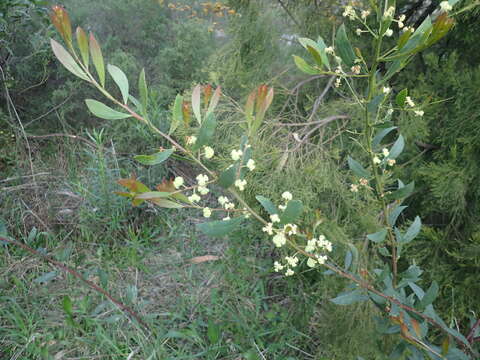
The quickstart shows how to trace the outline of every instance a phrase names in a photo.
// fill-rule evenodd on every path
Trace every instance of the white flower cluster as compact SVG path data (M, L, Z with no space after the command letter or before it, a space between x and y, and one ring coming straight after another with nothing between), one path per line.
M238 179L237 179L234 184L240 191L244 191L245 187L247 183L247 181L246 180Z
M350 191L353 192L358 192L360 186L365 186L363 187L369 188L369 182L368 180L364 178L360 178L359 180L359 184L351 184L350 187Z
M318 239L313 238L308 240L306 248L305 246L305 251L313 255L315 257L309 257L307 261L307 266L314 268L318 264L324 264L328 257L324 253L323 255L319 252L331 252L333 248L331 242L327 240L324 235L320 235Z
M204 149L204 155L206 159L210 159L214 156L214 152L215 153L213 148L209 146L205 146Z
M286 224L281 228L275 229L273 223L274 225L273 219L276 222L281 222L277 214L274 213L272 222L267 223L261 230L265 232L270 235L274 235L272 241L276 247L281 247L285 245L287 241L287 236L297 235L298 229L297 224Z
M244 151L240 149L235 149L231 151L231 156L232 160L237 161L241 160L244 155ZM240 191L244 191L247 184L247 181L244 179L238 179L234 182L234 186L238 188ZM244 166L245 167L252 171L256 168L255 160L251 159L249 159ZM248 148L251 146L247 144L245 147Z
M333 249L332 243L326 239L324 235L320 235L318 239L314 238L307 241L307 244L304 251L308 253L307 266L312 267L323 264L327 261L328 257L325 253L331 252ZM290 276L295 273L293 269L298 266L299 258L295 255L293 256L287 256L284 258L285 262L283 263L276 261L274 263L274 269L277 273L285 270L285 275Z
M365 20L370 14L370 11L368 10L362 10L361 13L361 18Z
M397 24L400 30L401 29L404 27L404 22L406 17L403 13L402 15L400 15L397 21Z
M239 149L240 150L232 150L231 153L231 158L235 161L239 161L243 154L243 151Z
M285 274L287 276L292 276L294 273L293 268L297 267L299 261L298 257L294 256L286 256L285 258L286 264L282 264L277 261L274 262L274 271L279 272L285 269L286 269Z
M235 204L228 199L228 198L224 196L220 196L218 199L219 204L225 209L228 210L234 209L235 208Z
M384 14L384 18L393 18L395 12L395 8L394 6L390 6L389 8L385 10Z
M192 145L196 143L197 139L197 137L192 135L193 136L187 136L186 140L186 144L188 145Z
M207 175L201 174L197 176L198 187L197 188L198 192L202 195L207 195L205 194L209 193L209 189L206 187L208 180L209 180Z
M199 174L196 178L198 184L196 188L190 196L188 196L188 200L193 203L199 202L202 198L197 194L196 190L201 195L205 195L209 193L210 190L208 189L206 185L208 184L209 179L207 175L203 174ZM174 185L177 189L181 186L183 185L183 178L176 178L174 181Z
M177 189L178 189L184 184L184 180L183 177L176 177L173 182L174 187Z
M413 108L413 107L417 106L416 105L413 100L412 100L410 96L407 96L405 100L408 105ZM424 111L422 110L414 110L414 113L415 115L420 117L424 115Z
M388 166L392 166L396 163L395 159L387 159L389 155L390 154L388 149L387 148L383 148L382 150L382 154L384 157ZM373 159L373 163L376 164L381 164L382 162L382 161L377 154Z
M344 11L342 15L343 17L347 17L351 20L354 20L356 16L356 13L353 7L349 5L347 5L346 7L345 5Z
M334 55L334 48L331 46L327 47L325 49L326 54Z
M443 1L440 3L440 7L442 11L447 12L451 11L453 8L449 3L449 1Z

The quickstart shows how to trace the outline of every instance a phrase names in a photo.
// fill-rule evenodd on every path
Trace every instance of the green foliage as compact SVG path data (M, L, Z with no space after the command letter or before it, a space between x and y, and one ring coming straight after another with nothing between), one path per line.
M117 144L98 131L88 136L96 149L89 152L90 160L72 188L84 199L78 220L82 240L91 236L105 235L104 242L118 247L108 255L114 260L145 270L153 246L145 245L152 239L165 241L168 231L176 241L184 233L169 219L170 210L152 208L200 207L175 190L167 177L186 169L172 160L181 158L148 131L152 128L157 135L169 134L177 148L216 180L217 173L208 171L203 164L220 169L218 182L227 192L239 187L236 181L248 179L248 187L231 194L252 205L254 213L270 222L269 214L281 214L279 225L297 222L302 232L291 239L294 247L319 233L336 240L331 262L357 282L365 281L394 299L432 317L440 326L433 336L427 334L427 323L422 318L373 292L349 286L343 293L345 283L328 276L333 270L319 273L300 263L295 280L277 281L270 273L272 251L258 229L240 225L246 212L239 207L233 219L202 222L197 228L210 236L222 237L229 232L235 244L228 248L224 262L238 271L213 270L223 274L227 285L212 295L211 304L150 312L138 301L146 296L133 284L120 290L124 301L145 314L174 314L165 327L155 322L156 336L147 338L134 329L127 329L120 313L100 320L102 311L112 312L105 303L95 304L89 298L59 296L70 334L80 335L83 343L100 344L93 352L126 358L132 345L140 358L193 356L211 358L234 356L256 359L258 351L273 358L303 357L353 358L357 355L381 359L394 348L394 333L411 340L395 347L395 355L423 359L420 348L443 352L449 358L467 358L454 344L444 340L441 349L428 341L440 342L440 329L463 342L463 335L445 324L430 305L438 296L443 316L450 313L444 284L460 282L462 273L454 268L459 264L466 265L468 278L474 278L475 255L464 257L463 251L476 254L476 216L468 211L478 203L473 190L477 173L461 166L470 162L475 152L474 125L465 120L459 130L446 119L438 126L426 106L445 94L437 94L412 110L407 95L418 101L422 87L430 89L427 80L420 86L403 78L410 91L398 92L396 75L423 47L436 41L452 25L444 18L432 27L428 17L413 35L406 31L399 44L380 65L376 76L371 76L368 90L352 81L356 99L368 94L356 111L348 99L336 100L322 90L327 81L310 79L291 97L279 90L274 103L261 86L246 100L245 114L222 103L214 115L220 91L209 101L208 86L193 89L191 106L197 122L190 125L188 95L183 92L196 82L220 80L228 85L226 91L236 98L281 70L281 62L300 47L279 46L279 33L285 34L284 23L307 32L322 25L297 23L296 16L303 14L305 20L315 14L316 2L290 2L268 7L266 2L241 1L233 4L242 16L231 20L232 40L219 54L232 56L205 61L212 53L213 37L205 32L205 24L172 15L163 2L102 2L92 13L91 0L81 0L73 21L92 24L105 53L106 76L102 57L94 39L89 41L94 54L90 60L81 30L76 34L83 64L92 61L89 71L96 76L105 99L88 99L88 106L95 117L117 119L129 116L109 107L127 105L141 122L117 121L105 126ZM48 102L26 99L26 104L40 103L39 109L72 95L73 100L56 112L63 128L70 129L68 119L76 120L78 128L89 122L81 98L95 98L91 89L81 90L78 81L65 81L67 74L61 71L42 90L56 89ZM54 354L39 342L28 343L36 327L24 328L21 336L9 330L13 321L23 324L24 317L11 302L0 318L7 326L6 333L31 356ZM335 58L325 53L325 40L300 39L314 68L297 55L295 63L312 75L328 70ZM350 68L360 51L352 49L361 43L366 62L372 61L363 40L338 27L335 48ZM289 127L315 120L323 121L331 112L350 115L343 124L315 127ZM31 279L35 285L49 287L61 280L56 271L43 269ZM144 210L130 210L112 192L119 189L112 179L123 176L119 183L130 191L122 194ZM468 281L470 288L461 289L461 315L476 306L466 302L466 296L475 297L475 283ZM143 165L163 164L168 166L142 167L117 157L117 151L152 154L135 157ZM408 156L416 155L414 140L440 147L404 164ZM438 88L446 91L465 89L453 81L459 75L452 69L452 77ZM58 47L55 52L72 72L85 76ZM215 159L204 160L203 145L215 145ZM457 111L466 116L476 106L459 101ZM276 207L284 190L292 191L295 199ZM270 104L283 111L272 120L264 115ZM395 94L381 93L386 78L391 78ZM248 247L262 242L262 252L252 251L251 260L245 259ZM129 17L144 36L139 40L127 25ZM104 287L111 286L102 269L94 269ZM334 303L351 306L339 311L330 304L315 302L330 298ZM228 155L233 148L242 150L241 158L233 163ZM149 211L161 216L162 222L149 226ZM443 103L432 103L431 110L437 107L446 114L451 110ZM413 216L420 208L423 221L436 226L421 228L420 217ZM185 137L197 135L197 143L183 145ZM121 20L117 22L90 21L102 16ZM255 158L255 172L247 171L247 160ZM390 104L400 106L393 115L385 114ZM379 309L387 316L374 320L372 315ZM412 116L421 106L426 112L424 117ZM414 179L407 185L397 179L407 177ZM424 342L413 347L412 336ZM384 39L385 47L395 43L394 39ZM431 270L435 266L446 272L441 275ZM304 81L293 75L286 82ZM433 254L430 244L433 237L437 248ZM352 337L352 321L359 333ZM215 207L213 196L205 205ZM345 96L344 86L334 90ZM188 240L174 242L182 248ZM332 7L330 15L338 13L338 7ZM466 233L473 244L465 245ZM273 255L284 257L283 249ZM389 24L381 24L382 34ZM19 351L15 345L6 351ZM125 177L132 171L139 176ZM81 257L74 264L83 266ZM248 145L244 134L248 128ZM328 324L339 323L334 329Z

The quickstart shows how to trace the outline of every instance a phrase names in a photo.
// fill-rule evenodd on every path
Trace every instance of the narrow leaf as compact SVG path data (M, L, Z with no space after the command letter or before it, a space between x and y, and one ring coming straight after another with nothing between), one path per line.
M425 293L419 304L420 308L424 308L431 304L436 298L438 294L439 288L439 287L436 281L433 281L431 285L427 291Z
M392 131L396 129L397 127L393 126L395 127L391 127L383 129L380 131L378 133L374 138L372 141L372 146L373 148L377 148L380 144L383 139Z
M135 198L140 199L146 200L150 200L162 198L166 198L170 196L170 193L168 192L152 191L148 191L150 192L146 192L136 195Z
M408 229L406 233L403 235L403 239L402 244L408 243L414 239L419 233L421 229L421 221L419 216L416 216L415 219Z
M202 122L200 107L201 95L201 85L196 85L192 93L192 109L198 123L201 124Z
M390 226L394 226L397 220L397 219L403 210L407 208L407 206L398 206L389 214L388 219L388 223Z
M86 99L85 101L88 108L94 115L100 118L111 120L124 119L132 116L126 113L119 112L98 101L91 99Z
M143 108L144 114L144 116L147 112L148 100L148 91L145 74L145 69L142 69L142 70L139 76L139 80L138 84L140 95L140 100Z
M92 61L95 67L102 87L105 87L105 75L104 62L102 52L100 47L98 43L93 34L94 33L90 33L89 45L90 47L90 52L92 59Z
M184 206L176 202L172 201L162 198L153 198L148 200L149 201L160 207L166 208L170 208L174 209L183 208ZM140 199L136 198L135 200L143 201L143 199Z
M394 75L398 72L406 65L407 61L407 57L406 56L402 58L394 61L393 61L391 65L389 66L388 70L383 79L382 82L386 82Z
M347 159L349 167L356 176L369 179L368 178L370 177L370 173L365 169L363 167L361 164L349 156L348 157Z
M317 44L320 51L320 55L322 60L322 63L325 64L328 69L330 69L330 65L328 57L326 54L325 50L326 46L324 41L322 37L319 36L318 41L317 39Z
M259 195L257 195L256 198L267 212L271 215L274 214L278 214L278 211L276 207L270 200L263 196Z
M108 63L107 68L107 69L109 73L119 88L121 92L124 104L127 104L129 92L129 83L127 78L124 72L119 68L113 65L109 64Z
M373 242L378 243L380 243L384 241L386 237L387 233L387 228L386 230L385 228L381 230L375 233L374 233L367 235L367 238Z
M75 61L68 51L60 44L56 40L50 39L52 49L55 55L65 68L73 74L82 79L88 81L90 81L87 75L79 66Z
M412 289L419 300L423 299L425 293L422 288L419 287L419 286L412 282L409 282L408 284L411 289Z
M280 218L280 224L294 223L300 216L303 210L303 203L299 200L290 200L287 204L287 206Z
M173 107L172 114L172 118L169 133L169 135L175 132L175 131L182 122L183 120L183 113L182 109L183 103L183 98L184 97L179 94L177 94Z
M312 75L317 75L319 72L320 71L310 65L302 58L294 55L294 61L298 69L307 74Z
M202 123L197 136L197 140L193 147L194 149L195 150L200 148L205 145L207 145L213 136L217 125L216 119L214 113L210 113L208 117Z
M89 64L89 48L87 35L81 27L77 27L76 34L77 42L83 61L83 63L88 70Z
M369 299L368 295L362 294L360 290L356 289L357 290L342 293L337 296L336 298L330 299L330 301L338 305L349 305L357 302L361 302Z
M138 155L134 157L134 159L144 165L157 165L165 161L173 154L174 150L174 148L170 149L167 149L152 155Z
M342 60L345 65L349 68L353 66L356 58L355 54L346 33L345 25L343 23L339 28L336 35L336 41L335 45L338 54Z
M414 187L414 183L412 180L412 182L402 187L400 187L395 191L387 195L387 199L390 201L403 199L409 196L413 193Z
M213 112L218 104L221 94L221 86L217 87L210 101L206 116L208 117L209 114Z
M399 135L399 137L396 141L392 147L389 152L388 159L395 159L401 154L403 150L405 145L405 141L402 135Z
M310 46L307 46L307 49L314 59L316 63L317 67L322 68L322 61L319 50Z
M197 228L201 231L206 235L214 237L223 236L237 229L244 219L245 217L241 216L237 217L227 220L222 220L207 222L197 225Z
M396 97L396 102L398 106L403 108L405 104L406 98L408 95L408 89L404 89L398 93Z
M376 95L367 105L367 111L370 113L376 113L379 106L381 104L385 97L385 94L379 94L381 95Z
M226 189L233 185L236 179L236 175L238 170L238 164L230 167L221 173L219 177L218 184L222 187Z

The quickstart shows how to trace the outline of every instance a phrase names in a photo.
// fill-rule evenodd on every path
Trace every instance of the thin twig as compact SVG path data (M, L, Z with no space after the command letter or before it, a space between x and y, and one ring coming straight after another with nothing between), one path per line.
M472 327L467 336L467 340L472 344L474 341L475 343L475 337L474 337L476 330L480 325L480 318L479 318Z
M299 141L294 149L290 150L287 151L289 152L294 152L298 150L308 139L311 135L312 134L321 127L331 122L332 121L339 119L347 119L350 117L346 115L333 115L335 116L330 116L325 118L318 122L316 126L315 126L306 133L303 138Z
M301 27L299 22L298 22L290 11L284 4L282 1L283 0L277 0L278 2L287 14L299 28Z
M39 176L50 175L50 173L44 172L40 173L38 173L33 175L29 175L19 176L7 178L0 180L0 183L14 181L14 180L18 180L35 176Z
M80 274L76 271L44 254L41 253L25 244L0 236L0 241L1 241L20 247L34 255L41 258L67 273L68 273L80 280L89 286L89 287L105 296L117 306L125 313L129 315L133 318L147 330L150 330L148 324L132 309L118 300L116 299L105 290L94 283L86 279Z
M64 101L52 108L50 110L34 119L25 124L25 127L27 127L38 120L39 120L46 116L55 111L65 104L71 97L71 95L64 100Z
M322 101L326 95L333 84L334 79L335 81L336 76L331 76L327 84L322 92L315 101L313 107L312 111L308 119L310 121L312 120L318 109Z
M73 139L82 141L95 148L99 147L94 143L91 141L83 137L76 135L67 134L61 133L52 133L54 134L38 135L27 135L28 138L37 139L41 139L55 137L67 137Z

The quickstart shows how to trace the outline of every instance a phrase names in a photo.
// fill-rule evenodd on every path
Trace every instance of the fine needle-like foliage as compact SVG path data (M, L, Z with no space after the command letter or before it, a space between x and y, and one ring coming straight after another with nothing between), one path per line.
M244 134L230 152L231 164L222 170L216 167L216 153L213 140L218 121L215 110L221 98L221 89L198 85L193 89L190 102L179 94L173 104L170 131L164 132L153 124L148 113L148 87L144 70L140 74L138 82L139 98L132 96L126 75L115 65L105 64L100 45L92 33L89 38L80 27L73 36L67 12L60 6L53 7L52 21L66 44L66 48L51 39L52 49L59 61L73 74L91 84L110 101L108 105L93 99L86 99L86 106L95 116L109 120L134 118L168 141L172 147L153 154L135 156L136 160L145 165L158 165L173 157L193 162L199 170L195 183L189 185L183 177L163 181L152 190L134 177L117 181L128 190L118 194L131 199L133 206L146 202L165 208L194 208L200 210L205 218L217 218L198 225L198 229L209 236L223 236L239 228L248 218L258 221L275 246L285 251L283 257L274 262L274 270L292 277L302 265L319 270L326 267L327 272L348 280L346 290L330 301L339 305L370 301L378 310L377 324L385 335L397 334L397 343L390 356L394 359L472 359L478 356L472 346L474 339L447 325L434 310L433 303L440 290L435 281L423 290L419 284L423 271L412 261L406 269L399 266L403 247L415 239L423 226L418 215L406 228L399 223L400 216L407 207L404 202L414 191L414 183L405 183L395 177L392 168L401 166L405 140L396 125L395 118L400 112L409 112L419 117L425 114L406 89L397 92L389 86L389 80L404 69L415 55L441 40L455 24L451 13L458 0L443 1L433 17L427 17L418 28L405 27L403 16L396 17L395 0L377 1L371 0L368 8L346 6L342 15L356 28L356 34L370 36L372 53L364 53L350 43L346 25L340 25L332 45L320 37L316 40L305 38L299 39L311 60L294 57L296 66L307 75L327 75L335 77L335 88L343 87L348 90L363 115L363 129L357 141L363 150L361 158L348 157L348 165L355 179L349 189L367 202L367 206L378 213L378 230L364 236L370 252L382 254L381 260L368 270L359 266L361 254L352 242L344 255L336 251L335 239L327 239L319 229L319 222L309 223L304 220L304 207L301 200L294 198L295 189L289 189L281 194L282 204L258 194L256 199L266 212L256 212L241 194L249 185L249 175L256 167L252 143L273 100L274 90L262 84L246 100ZM202 206L203 198L215 183L226 193L218 198L218 208ZM107 72L122 95L118 100L106 87ZM388 38L397 39L393 44Z

